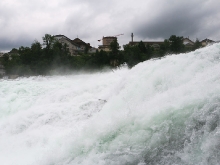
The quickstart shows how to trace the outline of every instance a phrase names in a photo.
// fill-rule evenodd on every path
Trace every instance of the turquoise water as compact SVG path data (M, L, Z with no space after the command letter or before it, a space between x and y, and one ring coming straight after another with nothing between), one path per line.
M91 74L74 74L67 76L35 77L21 78L14 80L0 80L0 164L7 165L73 165L77 164L88 165L116 165L181 164L185 165L192 164L211 164L215 165L220 163L220 43L190 53L177 55L170 55L164 58L147 61L139 64L130 70L125 66L113 71Z

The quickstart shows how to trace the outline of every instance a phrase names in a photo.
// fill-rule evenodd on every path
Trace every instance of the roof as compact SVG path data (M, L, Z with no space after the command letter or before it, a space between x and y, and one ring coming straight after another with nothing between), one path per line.
M67 37L65 36L60 34L59 35L55 35L52 37Z
M98 48L110 48L110 45L98 45Z
M110 38L114 39L118 37L111 36L107 36L102 38Z
M64 35L54 35L53 37L60 39L60 38L64 38L70 42L71 43L78 47L79 45L78 44L74 42L70 39Z
M195 43L193 41L188 38L184 38L183 40L188 40L190 42Z
M162 41L142 41L144 44L160 44L158 45L165 43ZM135 45L140 43L141 41L132 41L134 42L129 42L129 45Z
M187 46L189 46L192 45L190 46L194 45L194 42L188 38L184 38L183 40L183 44Z
M76 38L73 40L71 41L79 45L89 46L90 49L91 47L89 43L85 43L85 42L78 38Z
M212 40L205 38L207 39L205 39L200 42L210 42L208 43L212 42L216 42Z

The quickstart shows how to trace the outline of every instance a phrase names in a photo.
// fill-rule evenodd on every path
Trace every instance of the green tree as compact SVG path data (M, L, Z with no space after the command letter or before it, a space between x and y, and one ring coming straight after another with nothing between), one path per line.
M85 54L87 54L89 50L89 45L86 45L84 51Z
M52 49L54 42L55 44L55 39L52 35L48 34L45 34L44 38L43 36L43 45L47 46L46 47L46 49Z
M146 53L147 51L146 47L142 41L141 40L138 44L138 48L140 49L141 53Z
M45 36L43 38L43 45L46 47L43 49L42 58L43 58L47 61L44 62L46 62L48 66L50 66L52 62L54 57L53 52L53 46L56 41L54 37L53 36L49 34L45 34Z
M32 53L36 53L34 54L39 55L41 54L42 47L40 43L40 41L39 43L36 39L32 44L31 47Z
M109 52L109 55L110 65L114 67L120 65L119 61L120 62L119 58L120 59L121 57L119 55L119 51L120 53L119 48L120 48L119 44L117 40L117 38L111 42L110 45L111 52Z
M194 50L201 48L202 46L201 42L197 39L196 40L194 44L193 49Z
M18 51L19 53L22 64L26 65L30 65L32 62L32 58L31 49L29 47L25 47L21 46Z
M41 42L35 41L34 41L31 46L31 52L32 60L30 65L31 65L30 67L35 74L38 74L39 66L38 64L41 59L42 61L42 47L40 43Z
M120 47L118 42L117 39L117 38L113 40L110 44L110 48L112 53L116 55L118 54L119 50Z
M100 52L96 51L94 58L96 58L96 62L99 68L101 68L105 66L109 65L110 62L109 59L108 53L105 51L101 50Z
M8 53L13 54L18 54L18 49L14 48Z
M141 40L138 44L138 48L140 49L141 53L146 53L147 51L146 47L142 41Z
M154 48L152 47L148 44L146 47L146 52L144 58L142 58L143 61L148 60L153 57L152 56L152 55L154 51Z
M62 68L64 70L68 68L69 66L69 59L70 55L69 51L67 47L67 44L61 44L60 42L56 41L55 42L53 45L53 62L52 60L53 69L56 69L58 66L58 68Z
M130 68L137 64L138 63L142 61L141 56L142 58L141 53L141 52L138 46L136 45L131 46L129 45L125 45L124 48L124 53L123 51L124 59L124 63L125 61Z
M184 51L183 37L179 37L175 35L171 35L173 36L170 36L169 40L170 44L170 50L175 53L180 53Z

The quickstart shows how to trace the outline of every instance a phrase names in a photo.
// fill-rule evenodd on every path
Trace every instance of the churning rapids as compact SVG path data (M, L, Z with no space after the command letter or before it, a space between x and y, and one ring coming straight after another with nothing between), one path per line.
M141 63L130 70L125 67L113 71L91 74L78 74L67 76L35 77L21 78L14 80L0 80L0 165L74 165L78 164L87 165L136 165L175 164L188 165L193 164L208 165L215 165L220 163L220 44L215 44L186 54L167 56L161 59L155 59Z

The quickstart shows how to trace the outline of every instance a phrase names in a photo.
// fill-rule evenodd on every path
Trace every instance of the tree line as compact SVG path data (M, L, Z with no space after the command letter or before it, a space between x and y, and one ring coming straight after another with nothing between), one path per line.
M86 49L77 56L71 56L69 52L67 44L62 44L56 40L53 36L49 34L45 34L43 38L43 44L35 40L31 45L31 47L24 47L22 46L18 49L13 48L9 53L4 54L1 60L2 64L5 66L6 74L9 75L29 76L32 75L46 75L58 72L63 73L67 73L71 71L76 71L83 70L92 71L101 69L105 67L113 68L125 63L131 68L132 67L140 62L154 58L162 57L170 53L182 53L200 48L201 46L200 42L197 40L194 45L190 50L184 46L183 41L183 37L180 37L173 35L168 39L165 39L159 50L154 50L154 48L149 45L145 45L142 41L135 45L125 45L124 50L120 50L117 38L110 45L110 50L112 51L107 52L102 50L96 52L92 54L88 54L88 49Z

